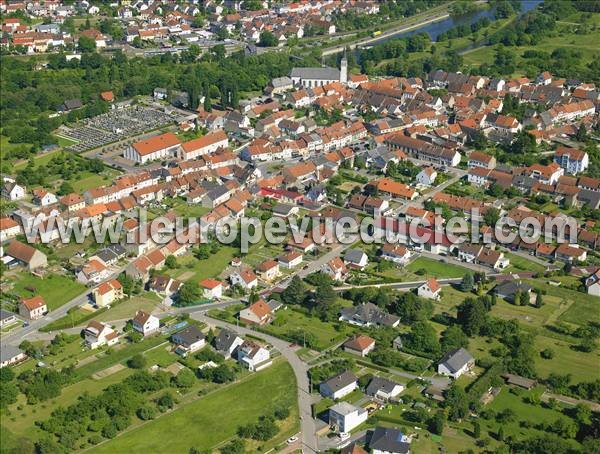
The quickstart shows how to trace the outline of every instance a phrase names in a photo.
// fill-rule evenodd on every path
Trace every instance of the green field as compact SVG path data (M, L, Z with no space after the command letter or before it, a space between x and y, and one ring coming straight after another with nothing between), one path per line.
M324 322L317 318L308 316L298 311L290 309L283 309L277 312L276 318L271 325L265 326L263 330L278 337L285 337L286 334L292 331L300 331L308 333L315 336L318 345L312 348L322 350L342 341L347 337L345 332L341 332L336 330L333 323Z
M298 415L296 393L290 391L295 389L295 379L291 367L286 362L277 362L266 370L253 374L241 382L227 387L223 387L203 398L184 404L175 411L124 433L113 440L97 447L91 451L97 453L146 452L187 452L192 447L201 450L208 450L228 440L235 435L238 426L254 421L261 415L269 413L277 406L286 406L292 410L291 424L287 430L279 434L278 438L284 439L297 430Z
M406 266L406 270L415 273L421 269L426 269L426 275L421 278L429 277L444 278L462 278L468 269L458 265L443 262L423 257L419 257Z
M546 268L542 265L538 263L518 255L507 252L504 252L504 257L510 260L510 265L504 272L508 273L526 271L537 273L544 272Z
M21 272L15 281L14 286L14 292L23 298L28 298L37 295L41 295L45 300L50 311L56 309L84 292L86 287L82 284L62 275L53 274L49 274L42 279L25 272Z
M218 252L212 255L208 259L200 260L196 258L190 253L187 254L177 259L179 266L178 268L166 271L166 273L172 277L177 279L198 281L207 278L215 278L219 276L222 271L226 268L234 257L239 253L239 249L228 246L221 246Z

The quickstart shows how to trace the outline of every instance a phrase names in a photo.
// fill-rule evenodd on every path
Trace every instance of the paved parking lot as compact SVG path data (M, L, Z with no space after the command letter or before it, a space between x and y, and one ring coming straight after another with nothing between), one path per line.
M62 126L60 132L62 136L78 141L66 149L76 152L82 152L100 147L115 142L173 123L176 119L169 114L146 106L137 105L126 107L122 109L115 109L95 117L82 120L78 126L72 127Z

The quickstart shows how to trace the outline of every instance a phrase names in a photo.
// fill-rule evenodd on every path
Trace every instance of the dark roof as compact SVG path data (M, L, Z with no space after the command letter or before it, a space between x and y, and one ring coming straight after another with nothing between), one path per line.
M191 325L173 335L172 338L176 343L184 345L190 345L200 340L205 338L205 335L195 326Z
M0 346L0 362L3 362L8 361L14 358L20 354L24 352L23 351L17 347L3 343Z
M349 249L344 256L344 260L350 262L355 263L359 263L364 255L366 253L360 249Z
M293 68L291 74L291 78L297 77L303 79L337 80L341 79L340 78L340 71L335 68L325 68L314 67L310 68Z
M334 392L335 392L357 381L357 378L351 371L347 370L333 377L322 383L322 385L326 385Z
M16 316L16 314L12 312L4 310L5 309L0 309L0 320L4 320Z
M530 292L532 288L530 285L523 283L519 281L512 280L508 280L500 283L494 288L494 291L497 295L505 297L514 297L517 291L520 290L523 292Z
M366 389L367 395L375 395L379 390L389 393L399 384L395 382L382 377L374 377L369 384Z
M391 428L377 427L372 434L369 444L369 449L395 453L409 453L410 447L410 443L402 442L403 436L402 432L397 429Z
M234 343L235 339L239 337L236 333L227 329L221 329L221 330L214 340L214 344L217 351L229 351L230 347Z
M473 360L473 358L467 350L463 348L460 348L449 351L440 361L439 364L444 364L452 373L459 371L463 367L469 362Z
M81 108L83 104L82 103L80 99L72 99L64 101L63 106L62 106L64 110L71 110Z
M399 319L399 318L384 311L372 303L363 303L362 305L342 309L341 314L347 318L353 318L362 320L365 323L370 323L380 325L394 325Z

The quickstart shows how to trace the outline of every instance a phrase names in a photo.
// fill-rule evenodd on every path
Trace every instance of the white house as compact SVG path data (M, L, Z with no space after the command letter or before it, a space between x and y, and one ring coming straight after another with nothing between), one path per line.
M32 191L33 197L33 202L41 206L46 206L54 204L58 202L57 196L43 189L35 189Z
M435 300L439 300L441 297L441 287L435 278L430 278L424 283L418 287L417 292L418 296L429 299Z
M344 351L358 355L363 357L368 355L375 347L375 340L368 336L364 335L357 335L347 340L343 345Z
M201 281L200 284L203 290L203 297L210 299L220 299L222 296L223 286L222 282L214 279L209 278Z
M353 392L358 386L358 378L350 371L347 370L321 383L319 386L319 391L322 396L334 399L339 399Z
M214 339L214 346L217 352L224 356L225 359L229 359L234 353L240 345L244 343L243 339L234 332L227 329L221 329L218 335Z
M124 153L125 158L140 164L144 164L150 161L169 158L177 155L177 151L179 150L181 143L179 139L175 134L169 132L151 138L134 143L127 148Z
M321 271L330 276L333 280L338 281L343 281L348 273L347 267L341 258L335 257L325 264L324 264Z
M367 420L368 416L368 412L364 408L355 406L347 402L342 401L336 404L329 409L329 425L341 433L347 433L351 431Z
M367 254L363 251L359 249L350 249L346 251L344 257L344 261L347 266L358 269L363 269L368 263L368 258Z
M437 179L437 174L436 170L432 167L425 167L416 177L416 179L419 184L426 186L430 186L434 184L436 177Z
M135 316L132 320L133 328L137 331L146 336L153 334L159 330L160 323L158 318L146 312L142 311L137 311Z
M260 299L246 308L240 311L239 315L240 321L241 321L247 324L256 325L264 325L270 323L273 318L273 314L271 308L264 300Z
M272 363L270 356L269 350L252 341L246 340L238 349L238 359L239 363L250 371L259 371L271 365Z
M4 183L2 190L2 196L7 199L12 201L17 200L23 199L25 196L25 187L21 186L14 182L8 181Z
M177 345L176 353L185 356L200 349L206 345L205 335L194 325L190 325L171 336L172 341Z
M573 174L581 173L586 171L589 165L589 157L587 152L576 149L565 147L558 147L554 156L554 162L558 164L566 173Z
M387 401L394 398L400 394L405 389L404 385L400 384L382 377L374 377L370 382L366 389L366 394L375 398L382 401Z
M19 363L27 358L27 356L22 350L17 347L8 344L2 343L0 346L0 368Z
M600 296L600 269L599 269L587 278L585 282L586 289L588 294L596 296Z
M402 245L397 244L385 243L382 248L381 258L385 260L391 261L400 265L406 265L409 261L411 257L411 253L409 249Z
M224 131L220 130L215 132L211 132L202 137L183 143L180 150L180 159L187 160L195 159L203 155L215 152L220 148L227 148L229 144L227 135Z
M248 290L253 288L258 285L258 278L252 270L248 269L242 269L244 270L239 270L232 273L229 278L232 285L239 285L243 288Z
M43 297L39 295L26 299L22 299L19 304L19 314L23 317L34 320L43 317L48 311L47 305Z
M89 348L94 349L105 345L112 346L118 342L118 333L113 330L109 325L93 320L88 323L84 331L85 342Z
M448 352L440 361L438 364L438 373L452 377L455 379L459 377L472 368L474 364L474 359L467 350L463 348L459 348Z
M299 252L295 251L290 252L285 254L279 257L278 256L278 261L281 267L288 269L292 269L298 266L302 263L303 259L303 255Z
M0 218L0 243L1 243L20 234L21 228L19 224L14 220L10 218L6 217L4 218Z

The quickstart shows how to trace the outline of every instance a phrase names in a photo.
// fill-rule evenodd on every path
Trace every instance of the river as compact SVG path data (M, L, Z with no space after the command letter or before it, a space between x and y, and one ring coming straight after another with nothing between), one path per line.
M429 35L432 41L436 41L438 36L443 33L456 26L466 24L470 25L485 17L493 21L495 20L495 8L488 8L490 9L479 10L472 13L456 17L449 17L440 21L430 23L418 28L409 31L387 36L375 41L371 42L368 47L384 43L388 40L393 39L409 37L416 34L425 32ZM533 9L543 1L541 0L521 0L521 8L519 16Z

